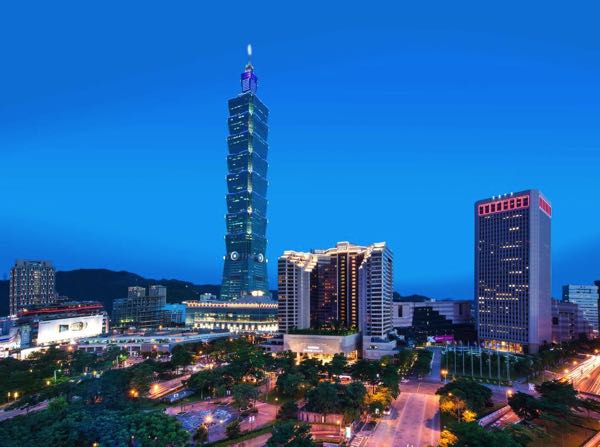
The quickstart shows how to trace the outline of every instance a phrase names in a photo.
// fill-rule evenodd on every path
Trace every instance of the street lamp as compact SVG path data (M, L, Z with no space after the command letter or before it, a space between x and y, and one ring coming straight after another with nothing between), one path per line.
M441 371L441 375L442 374L444 379L444 383L447 383L447 378L448 370L444 369L442 369Z
M507 402L508 404L508 400L513 396L513 391L509 389L510 390L507 390L506 394L507 398Z

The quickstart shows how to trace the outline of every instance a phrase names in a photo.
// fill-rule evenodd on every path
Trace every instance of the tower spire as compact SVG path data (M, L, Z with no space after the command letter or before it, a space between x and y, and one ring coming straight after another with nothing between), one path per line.
M257 78L254 72L254 68L252 64L252 48L251 44L247 44L247 49L248 60L244 71L241 75L241 79L242 93L249 91L256 94L257 86Z

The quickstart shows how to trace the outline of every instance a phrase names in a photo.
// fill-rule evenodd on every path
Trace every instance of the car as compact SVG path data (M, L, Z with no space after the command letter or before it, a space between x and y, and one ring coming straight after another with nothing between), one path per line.
M386 415L390 415L391 413L391 408L388 406L384 408L383 414Z
M409 379L408 378L404 378L399 382L404 383L408 383L409 381Z

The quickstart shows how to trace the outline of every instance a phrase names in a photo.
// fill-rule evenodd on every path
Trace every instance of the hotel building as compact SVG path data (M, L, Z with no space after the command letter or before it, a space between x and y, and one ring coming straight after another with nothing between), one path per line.
M362 335L363 355L368 357L374 351L376 356L393 353L395 342L388 340L388 335L392 330L392 318L393 280L392 273L393 257L391 251L384 242L366 246L359 246L340 241L334 248L309 252L286 251L278 260L278 305L279 331L284 334L284 347L307 346L303 353L310 354L317 353L331 355L332 346L344 346L344 352L353 350L351 345L360 339L354 335L347 339L327 344L324 338L329 330L332 336L338 336L336 329L342 328ZM310 336L312 343L306 343L301 338ZM321 337L322 344L314 341L316 336ZM322 345L327 347L317 348Z
M477 201L474 208L475 220L475 295L476 299L478 339L488 347L518 352L535 353L542 344L551 342L551 223L552 209L548 200L536 189Z

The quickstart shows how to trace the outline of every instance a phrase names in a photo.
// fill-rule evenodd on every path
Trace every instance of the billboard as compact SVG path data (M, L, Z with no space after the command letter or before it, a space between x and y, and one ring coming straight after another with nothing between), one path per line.
M37 341L37 345L48 344L73 340L85 337L95 336L101 334L103 329L103 315L99 315L74 317L51 320L39 321Z
M454 337L451 335L442 335L440 336L429 336L427 337L427 341L431 343L451 343L454 341Z

